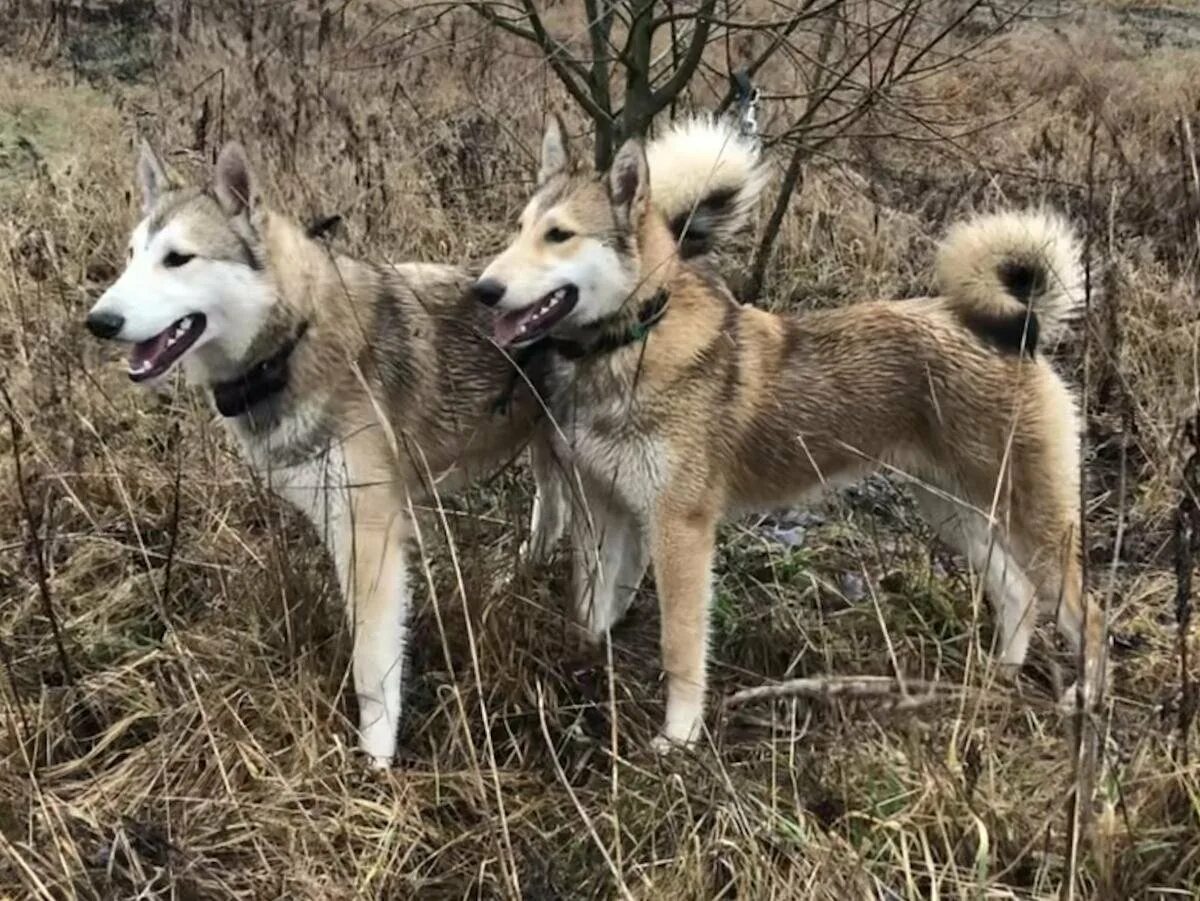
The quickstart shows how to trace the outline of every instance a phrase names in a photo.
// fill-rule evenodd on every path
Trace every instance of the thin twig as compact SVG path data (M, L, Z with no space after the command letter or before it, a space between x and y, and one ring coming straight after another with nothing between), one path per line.
M1071 901L1075 898L1081 840L1094 784L1096 737L1087 700L1089 633L1089 617L1092 606L1087 600L1088 570L1086 515L1087 511L1086 450L1086 428L1080 436L1079 513L1080 583L1082 610L1081 639L1076 661L1077 671L1073 735L1074 741L1075 785L1068 803L1069 814L1065 876L1059 895L1064 901ZM1089 323L1092 305L1092 257L1094 246L1095 153L1098 119L1093 115L1090 129L1087 171L1087 225L1084 247L1084 318ZM1081 389L1081 420L1087 423L1090 382L1090 329L1084 329L1083 374ZM1097 650L1102 660L1095 661L1096 675L1095 696L1103 690L1103 640Z
M752 269L748 284L740 299L746 302L755 302L760 298L773 248L796 188L801 181L803 166L809 155L807 146L801 142L795 146L769 218L753 258Z
M183 444L179 434L179 427L177 421L173 425L173 435L177 449L172 507L169 530L170 538L166 556L162 586L160 594L162 609L159 614L164 617L164 627L170 628L165 619L166 607L168 600L179 533L182 466L183 461L182 448Z
M1186 427L1185 434L1191 445L1191 452L1183 468L1182 495L1177 509L1174 534L1176 579L1175 614L1177 629L1177 654L1179 662L1180 696L1178 715L1179 742L1174 754L1178 764L1185 769L1190 765L1189 739L1196 706L1190 672L1189 637L1193 609L1192 596L1195 553L1200 542L1200 503L1196 500L1200 489L1200 409Z
M21 430L12 400L6 388L0 385L10 429L17 488L28 529L30 554L33 558L37 582L44 613L48 620L65 682L73 687L76 681L74 670L66 651L58 618L55 613L46 565L43 544L37 522L26 490L20 450Z
M1200 166L1198 166L1196 150L1189 118L1185 115L1179 117L1176 122L1183 165L1183 178L1186 185L1191 189L1187 192L1191 195L1191 207L1187 218L1192 219L1195 232L1196 245L1195 252L1200 254ZM1190 172L1190 184L1187 177Z

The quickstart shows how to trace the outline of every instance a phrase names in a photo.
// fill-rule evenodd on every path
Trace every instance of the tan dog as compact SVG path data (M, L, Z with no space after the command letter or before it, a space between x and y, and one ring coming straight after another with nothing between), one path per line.
M675 133L645 149L635 140L622 147L606 179L574 170L560 123L552 122L545 136L539 188L524 211L518 238L486 268L475 288L480 299L499 310L494 333L499 344L541 346L551 361L543 388L555 417L554 450L575 468L586 504L574 517L576 610L586 627L598 638L622 616L650 561L659 595L668 704L659 746L695 740L703 723L711 575L717 524L726 515L785 506L876 469L905 477L930 523L982 573L997 614L1000 660L1015 669L1024 661L1039 608L1056 611L1059 631L1086 654L1085 691L1094 691L1102 675L1101 614L1085 597L1080 570L1078 417L1072 395L1038 349L1064 331L1081 295L1078 246L1065 224L1046 214L1005 214L978 218L951 231L937 261L941 296L865 303L834 311L784 317L737 304L714 273L682 258L677 229L664 218L657 192L690 198L704 226L699 242L722 237L739 224L759 182L736 136L718 122L685 125L697 140L669 153Z

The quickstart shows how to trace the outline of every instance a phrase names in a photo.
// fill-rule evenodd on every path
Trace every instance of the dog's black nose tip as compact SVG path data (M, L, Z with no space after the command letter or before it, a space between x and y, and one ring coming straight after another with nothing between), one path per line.
M124 325L124 317L118 314L107 312L94 312L87 315L86 324L89 331L98 338L105 339L113 338L118 335Z
M506 286L495 279L480 279L473 284L471 290L475 299L489 307L495 306L502 298L506 291Z

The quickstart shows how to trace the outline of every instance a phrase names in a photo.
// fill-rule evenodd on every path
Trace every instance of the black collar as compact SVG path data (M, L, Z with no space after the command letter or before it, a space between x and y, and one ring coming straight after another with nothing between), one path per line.
M281 392L287 387L289 358L307 331L309 325L306 319L300 325L296 334L271 356L251 366L243 375L231 380L214 384L211 388L215 404L220 414L225 417L235 417L243 414L256 405Z

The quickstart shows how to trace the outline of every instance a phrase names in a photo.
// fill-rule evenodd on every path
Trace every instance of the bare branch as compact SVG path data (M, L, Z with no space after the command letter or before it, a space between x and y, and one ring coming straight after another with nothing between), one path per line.
M652 22L650 28L652 32L676 22L706 20L710 25L741 32L770 31L789 26L796 21L796 15L777 20L748 20L740 21L732 19L704 15L696 10L686 12L672 13L655 18ZM816 0L806 0L803 8L807 9Z
M572 56L568 48L547 32L532 0L522 0L530 28L522 27L509 18L499 16L488 2L470 3L470 7L491 23L507 32L539 46L554 72L573 98L596 123L611 121L611 112L596 99L584 86L590 83L589 74L582 64Z
M802 7L786 26L775 34L769 46L757 57L743 68L749 78L753 78L758 71L785 43L802 22L820 16L841 5L844 0L833 0L815 11L811 9L816 0L804 0ZM731 85L726 94L717 107L719 113L724 113L736 98L736 89Z
M711 14L716 4L716 0L705 0L696 16L696 26L687 50L679 66L666 83L660 88L652 92L649 107L651 116L661 110L686 87L700 62L708 40L708 36L711 25Z
M612 152L614 120L609 85L610 74L609 65L612 48L610 38L614 18L615 0L584 0L588 23L588 30L592 53L590 84L592 96L599 107L609 113L605 121L593 115L596 129L595 161L598 167L607 162Z

